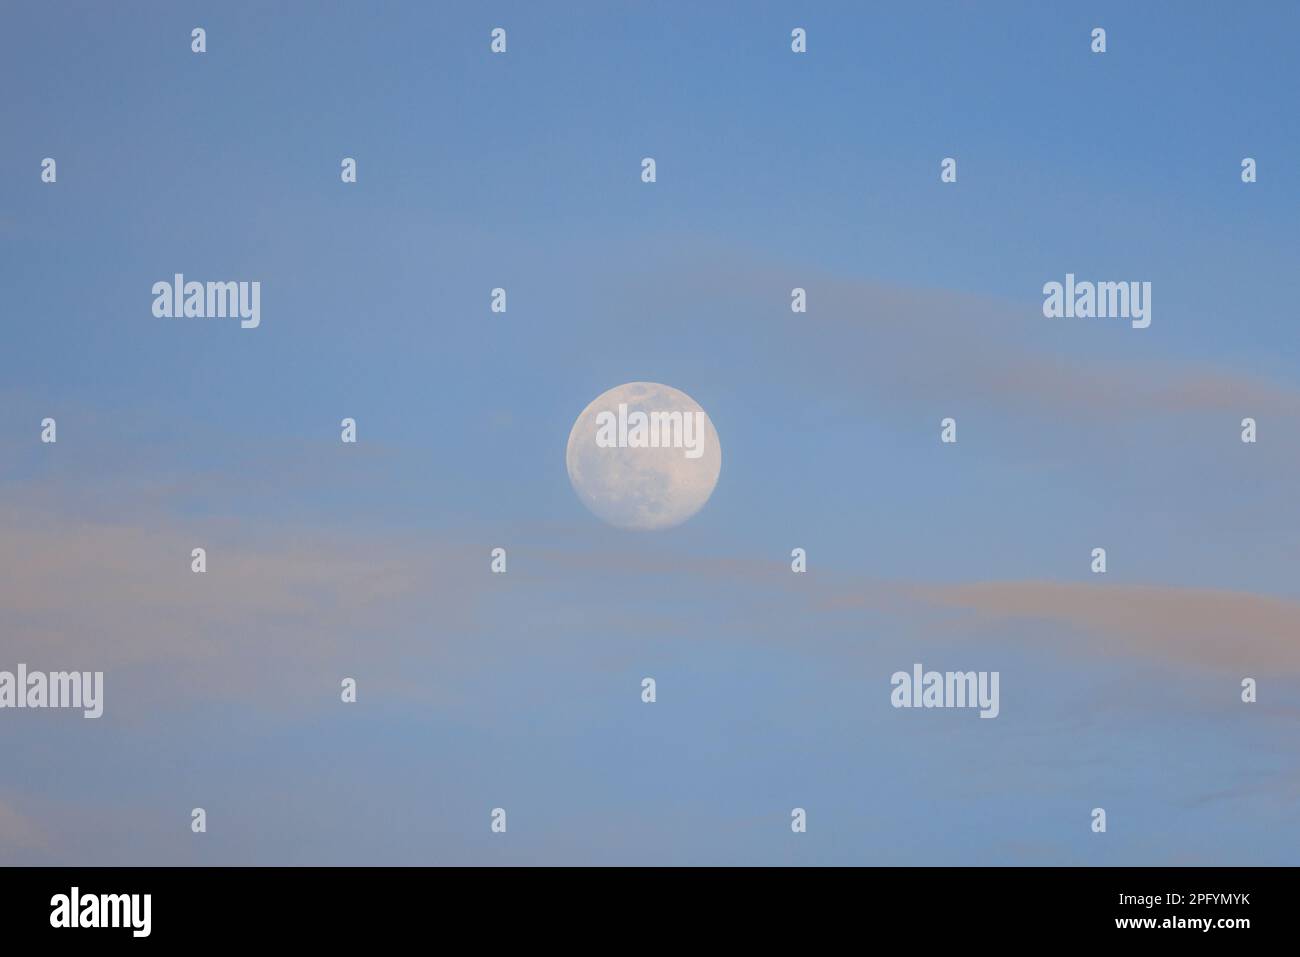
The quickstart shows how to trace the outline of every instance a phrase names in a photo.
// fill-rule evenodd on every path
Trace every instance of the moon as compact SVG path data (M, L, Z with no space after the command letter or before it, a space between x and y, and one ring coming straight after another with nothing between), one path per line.
M579 415L570 432L566 454L567 473L578 497L593 514L615 527L632 530L656 530L680 525L701 510L715 489L721 468L721 446L712 422L700 405L684 392L667 385L650 382L631 382L612 388L598 396ZM609 412L604 421L619 417L621 404L630 418L635 413L682 413L683 420L691 413L699 413L693 420L701 425L698 434L685 434L686 444L662 444L658 447L614 447L598 444L599 416ZM688 457L688 453L698 449L698 457ZM683 438L683 430L676 430L676 437Z

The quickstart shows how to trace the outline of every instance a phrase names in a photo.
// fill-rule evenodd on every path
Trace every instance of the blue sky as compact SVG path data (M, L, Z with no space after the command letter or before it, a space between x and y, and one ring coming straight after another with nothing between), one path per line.
M0 361L0 665L105 670L107 710L97 723L58 712L0 712L0 860L16 863L1294 863L1300 611L1294 482L1300 438L1293 38L1300 20L1292 5L1047 4L387 4L378 9L300 4L13 4L0 13L0 131L0 275L5 305ZM708 409L724 447L721 480L707 508L680 529L640 535L601 526L568 487L563 448L575 416L604 389L635 379L672 384ZM1002 671L1001 717L890 709L889 674L912 665ZM153 318L151 285L173 276L262 281L262 327ZM1152 282L1153 325L1043 318L1042 287L1065 276ZM489 547L510 549L509 574L488 574ZM341 676L358 677L358 704L337 701ZM192 806L209 810L209 835L188 832ZM209 549L208 575L189 573L190 548ZM1260 679L1259 704L1238 701L1244 675ZM58 445L38 443L42 417L58 418ZM938 443L943 416L959 420L958 445ZM358 446L337 441L343 416L358 420ZM791 287L808 288L809 313L790 314ZM492 27L508 29L509 53L488 53ZM657 677L660 701L640 703L641 676ZM1257 445L1238 441L1243 416L1260 421ZM509 810L508 835L487 830L494 806ZM789 573L792 547L808 549L808 575ZM1088 831L1092 807L1108 808L1108 834ZM1089 573L1089 552L1108 548L1107 576ZM809 809L808 834L789 832L793 806ZM942 157L958 158L958 183L938 182ZM339 182L341 157L358 159L359 182ZM508 313L488 311L492 287L508 288ZM190 53L190 28L207 28L208 53ZM1093 26L1108 29L1107 54L1088 51ZM792 27L807 28L809 53L790 53ZM1258 183L1239 181L1243 156L1259 161ZM58 159L58 183L40 183L43 157ZM641 157L656 157L658 182L640 182Z

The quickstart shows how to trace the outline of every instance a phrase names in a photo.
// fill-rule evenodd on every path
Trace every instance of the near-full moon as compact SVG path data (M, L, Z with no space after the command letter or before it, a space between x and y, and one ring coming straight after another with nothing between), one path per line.
M598 517L619 528L639 530L664 529L683 523L701 509L713 492L721 471L721 447L709 415L688 395L667 385L637 381L610 389L591 402L576 419L567 442L566 463L571 484L583 504Z

